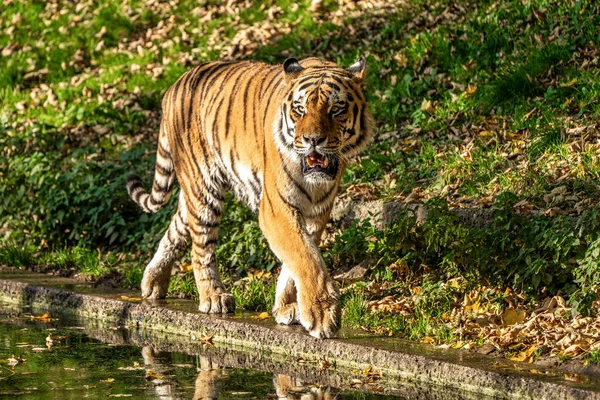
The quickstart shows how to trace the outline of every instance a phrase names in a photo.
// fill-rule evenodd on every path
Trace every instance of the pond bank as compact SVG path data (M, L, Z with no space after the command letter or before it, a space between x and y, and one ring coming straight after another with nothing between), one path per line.
M358 373L376 379L386 393L412 398L443 399L480 398L484 395L496 398L548 399L600 399L600 380L574 374L566 376L559 371L534 369L529 365L457 351L443 351L393 338L378 337L360 332L341 330L340 339L319 340L306 335L300 327L278 327L270 320L253 319L251 314L238 313L230 317L206 316L195 312L196 302L175 299L152 303L135 299L139 294L131 291L99 289L78 281L10 269L0 269L0 301L11 304L16 307L28 306L58 314L88 318L101 326L106 324L146 331L141 337L166 350L175 351L192 351L200 346L201 338L211 336L215 352L239 351L228 359L237 360L247 367L275 369L295 368L305 375L322 375L326 370L333 386ZM113 335L115 331L99 328L94 336Z

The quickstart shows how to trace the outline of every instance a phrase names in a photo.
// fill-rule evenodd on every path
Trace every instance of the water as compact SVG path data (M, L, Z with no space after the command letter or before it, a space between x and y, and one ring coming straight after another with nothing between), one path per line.
M364 380L348 378L336 388L319 382L341 381L335 378L327 365L308 365L308 369L313 370L313 380L281 373L284 364L261 365L254 369L230 367L245 357L234 352L216 348L208 344L198 344L198 350L190 354L174 351L158 351L142 333L121 328L92 325L87 322L61 318L57 320L31 320L37 313L13 312L0 315L0 398L41 398L64 399L125 397L129 398L188 399L355 399L390 399L399 397L376 394L385 389L377 383L377 376L358 373ZM137 335L140 346L130 345L132 337ZM353 385L368 389L370 393L353 390ZM275 371L264 371L270 367ZM301 364L302 360L294 361Z

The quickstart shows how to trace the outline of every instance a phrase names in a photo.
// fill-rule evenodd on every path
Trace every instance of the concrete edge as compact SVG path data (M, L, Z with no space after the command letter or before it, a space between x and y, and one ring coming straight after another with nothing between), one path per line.
M212 334L214 343L243 348L265 353L272 353L310 360L334 360L338 366L353 369L363 369L370 366L401 382L411 383L421 386L432 386L500 398L541 399L600 399L599 393L578 388L506 373L485 370L463 365L395 351L384 350L353 343L345 340L320 340L301 333L283 329L272 328L259 323L251 323L230 318L220 318L194 313L172 310L168 308L146 304L134 303L36 286L12 280L0 280L0 300L8 303L34 306L66 314L134 327L191 338Z

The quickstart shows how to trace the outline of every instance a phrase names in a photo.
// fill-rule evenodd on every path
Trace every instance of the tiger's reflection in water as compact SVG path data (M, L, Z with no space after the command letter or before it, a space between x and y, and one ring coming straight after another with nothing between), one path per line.
M152 346L148 345L142 348L142 355L147 376L157 398L162 400L181 399L186 398L180 389L181 384L174 377L174 367L171 353L156 351ZM274 394L268 398L295 400L332 400L337 397L329 387L316 385L297 378L282 374L274 374L273 378ZM196 366L198 373L194 385L194 400L218 400L224 382L229 374L229 369L221 367L211 355L199 355ZM240 392L247 392L252 384L247 382L246 388L239 388ZM228 391L233 388L229 387Z

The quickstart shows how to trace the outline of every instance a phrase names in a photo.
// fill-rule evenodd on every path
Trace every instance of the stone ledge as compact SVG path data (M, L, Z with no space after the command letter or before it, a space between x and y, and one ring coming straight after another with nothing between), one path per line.
M266 358L270 354L296 359L334 361L339 368L362 369L369 367L382 372L388 381L393 380L396 384L410 389L405 395L419 393L418 398L437 399L479 398L483 395L501 398L540 399L600 399L600 393L589 390L589 386L571 384L559 378L541 378L535 375L508 369L513 363L460 352L446 352L421 348L417 345L390 338L364 337L353 336L347 332L341 334L347 338L328 340L321 340L310 337L300 329L275 326L272 322L258 322L249 318L239 317L220 318L187 311L174 310L172 306L122 301L115 299L116 295L77 293L46 287L36 286L14 280L0 279L0 301L21 305L27 305L60 313L126 326L141 328L174 338L163 343L192 341L192 337L214 334L213 341L218 344L240 348L249 353L260 353Z

